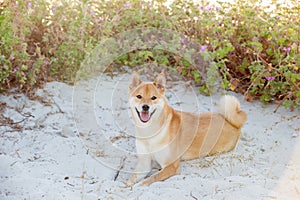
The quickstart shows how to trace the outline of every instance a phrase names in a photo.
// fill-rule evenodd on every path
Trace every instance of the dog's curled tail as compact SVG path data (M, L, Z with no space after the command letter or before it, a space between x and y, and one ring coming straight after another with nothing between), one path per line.
M237 128L241 128L245 122L247 118L247 116L245 112L240 109L240 103L234 96L226 95L225 94L220 100L219 106L220 112L231 124Z

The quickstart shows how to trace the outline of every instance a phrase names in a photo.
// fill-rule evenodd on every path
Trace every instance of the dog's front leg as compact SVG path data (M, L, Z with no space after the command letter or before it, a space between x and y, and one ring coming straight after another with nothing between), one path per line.
M149 155L140 155L138 158L138 163L134 171L131 176L126 183L127 186L132 186L141 179L145 177L151 170L151 156Z
M178 160L170 164L163 168L158 172L149 177L137 185L144 186L149 185L153 183L153 182L162 181L170 177L179 173L180 169L180 160Z

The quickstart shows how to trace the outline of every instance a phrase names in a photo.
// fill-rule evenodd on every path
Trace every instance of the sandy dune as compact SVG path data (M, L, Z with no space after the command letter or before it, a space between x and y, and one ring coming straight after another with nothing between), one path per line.
M276 105L265 106L259 102L248 103L244 101L242 96L235 94L241 101L242 109L248 113L248 120L242 131L242 135L237 147L234 151L223 155L194 160L182 163L181 168L182 173L163 182L155 183L148 187L124 188L123 182L129 177L129 173L135 165L134 130L128 107L127 99L129 75L112 77L104 76L72 86L57 82L48 83L45 88L38 92L42 100L30 100L23 95L0 95L0 102L6 103L1 112L23 127L22 131L0 123L0 199L94 199L216 199L300 199L300 138L299 134L300 120L299 112L290 112L281 108L276 113L272 113ZM168 83L167 97L171 105L179 109L192 112L204 112L216 109L217 97L204 97L183 82L177 81ZM119 169L122 159L124 163L123 168L117 176L115 172Z

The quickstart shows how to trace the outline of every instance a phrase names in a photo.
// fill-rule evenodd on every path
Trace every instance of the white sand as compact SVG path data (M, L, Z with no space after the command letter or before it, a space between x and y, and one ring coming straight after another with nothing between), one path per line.
M48 83L44 89L39 91L39 95L46 101L52 102L50 106L44 105L37 101L30 100L23 95L0 95L0 102L6 102L7 106L3 114L17 122L25 118L20 113L33 115L20 124L24 127L22 131L13 131L9 126L0 126L0 199L73 199L213 199L300 199L300 159L299 112L290 112L281 107L275 115L273 111L276 105L265 106L258 102L249 103L244 101L242 96L236 95L240 100L242 107L248 114L248 120L242 131L242 135L237 147L234 151L218 156L182 162L181 167L181 174L173 177L163 182L157 182L148 187L123 188L123 182L130 176L127 172L133 169L136 159L134 155L134 130L128 107L127 100L128 75L112 78L106 76L93 80L87 81L75 87L56 82ZM216 98L205 97L194 93L191 87L186 86L184 82L174 82L169 84L167 95L171 105L179 109L192 112L203 112L215 109ZM116 181L113 180L122 158L126 157L124 168L120 173ZM20 112L15 111L19 108Z

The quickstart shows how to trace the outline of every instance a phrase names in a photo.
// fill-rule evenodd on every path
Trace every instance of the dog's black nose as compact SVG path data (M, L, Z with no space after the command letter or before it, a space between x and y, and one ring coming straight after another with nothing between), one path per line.
M145 104L145 105L142 106L143 111L148 111L149 110L149 106Z

